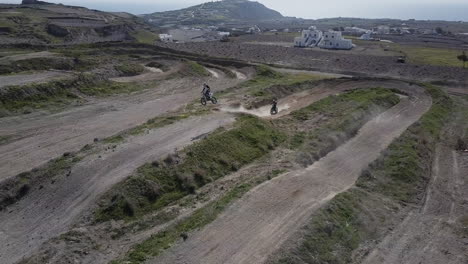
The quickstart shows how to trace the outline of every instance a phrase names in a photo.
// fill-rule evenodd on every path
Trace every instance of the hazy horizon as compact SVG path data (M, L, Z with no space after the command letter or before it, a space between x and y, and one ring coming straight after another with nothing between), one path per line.
M291 0L287 1L279 0L258 0L263 4L287 16L309 19L314 19L336 17L382 18L407 19L430 20L468 21L468 1L464 0L449 0L442 2L439 0L414 0L409 4L403 0L382 0L377 3L371 0L361 0L353 2L345 1L322 2L311 0L307 1L303 0ZM116 12L118 11L127 12L135 14L146 14L179 9L206 2L206 0L163 0L155 3L151 0L135 0L131 2L127 0L50 0L49 2L81 6L104 11ZM0 0L0 3L20 3L22 0Z

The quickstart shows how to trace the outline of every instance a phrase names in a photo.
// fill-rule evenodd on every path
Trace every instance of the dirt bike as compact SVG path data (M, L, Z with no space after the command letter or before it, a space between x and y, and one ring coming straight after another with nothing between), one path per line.
M278 114L278 108L276 103L275 102L272 106L272 107L270 111L271 115L275 115Z
M214 104L217 104L217 100L213 95L213 93L209 93L209 95L208 96L204 94L202 95L201 99L201 103L202 105L206 105L208 101L210 101Z

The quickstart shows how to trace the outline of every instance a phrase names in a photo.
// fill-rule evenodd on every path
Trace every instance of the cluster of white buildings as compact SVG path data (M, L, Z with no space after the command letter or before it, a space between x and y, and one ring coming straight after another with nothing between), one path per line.
M191 42L195 42L214 41L228 38L230 36L230 32L225 32L208 30L194 29L172 29L174 30L169 30L169 34L159 34L159 40L162 42L169 43L174 42L178 43Z
M313 26L306 30L302 30L302 37L296 37L294 41L294 47L317 47L327 49L338 49L349 50L353 48L352 40L343 38L341 31L331 31L323 32L317 29L317 28Z

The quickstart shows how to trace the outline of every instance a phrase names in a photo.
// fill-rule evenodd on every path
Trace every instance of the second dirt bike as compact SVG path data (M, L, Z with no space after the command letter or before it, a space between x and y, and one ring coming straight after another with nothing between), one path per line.
M213 93L208 94L210 95L203 95L201 99L201 103L202 105L206 105L208 101L210 101L214 104L217 104L217 100L213 95Z

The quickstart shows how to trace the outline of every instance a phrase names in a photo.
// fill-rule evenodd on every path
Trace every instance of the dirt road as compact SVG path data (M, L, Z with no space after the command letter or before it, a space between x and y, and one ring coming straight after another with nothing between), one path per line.
M63 72L57 71L48 71L44 72L26 74L23 74L0 76L0 88L8 86L19 85L23 85L31 83L39 83L51 81L51 80L63 78L71 76L71 74Z
M4 63L8 63L16 61L23 60L32 59L41 58L58 57L58 55L59 54L46 51L40 51L42 52L38 52L19 54L13 55L0 58L0 64Z
M93 142L96 137L102 139L145 122L151 118L175 110L197 98L200 93L202 85L205 80L198 78L182 78L175 80L169 80L161 83L158 87L139 94L118 96L94 102L87 105L52 115L43 115L35 114L24 117L10 117L0 119L0 135L7 136L18 139L8 144L0 145L0 181L39 166L54 158L61 156L63 153L76 151L85 145ZM210 85L217 91L236 85L240 80L219 78L209 78Z
M337 194L344 191L353 185L363 169L371 162L376 159L387 146L425 113L431 107L431 100L429 96L425 95L422 88L408 86L404 88L413 95L408 99L403 99L399 104L375 118L362 127L358 135L305 170L288 173L256 187L235 203L213 222L197 233L190 235L188 240L174 247L158 258L148 261L148 263L188 263L192 264L201 263L205 264L232 263L262 263L272 253L279 248L284 241L307 220L312 212Z
M410 213L389 235L382 240L362 263L367 264L379 263L386 264L401 263L408 264L417 264L421 263L432 264L448 263L453 264L463 264L468 263L467 240L463 241L463 236L456 228L457 222L464 216L468 216L468 205L467 201L468 193L468 153L458 153L446 142L441 142L436 148L436 154L433 162L432 177L426 196L424 205ZM453 132L442 137L450 140L457 138ZM464 124L460 120L458 124Z
M234 118L229 114L218 113L208 116L196 117L165 127L155 130L148 134L131 138L128 142L118 146L114 151L109 150L105 153L95 154L87 157L72 168L71 174L53 183L45 183L43 188L35 191L8 209L0 212L0 263L13 263L28 255L38 248L41 244L67 230L76 221L80 215L92 206L98 196L106 191L112 186L127 177L143 164L153 160L162 158L166 155L191 143L193 138L203 134L208 133L219 127L233 122Z

